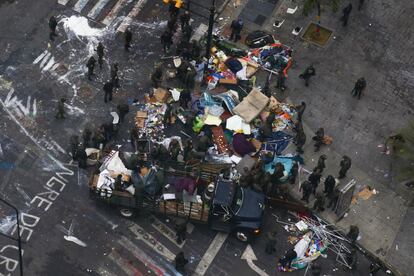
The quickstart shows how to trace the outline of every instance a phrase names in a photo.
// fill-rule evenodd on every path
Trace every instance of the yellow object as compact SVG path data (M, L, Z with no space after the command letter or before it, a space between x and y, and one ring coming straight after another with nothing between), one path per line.
M177 8L181 8L183 4L183 1L181 0L176 0L175 8L176 7Z
M170 0L163 0L163 3L168 4L170 3Z

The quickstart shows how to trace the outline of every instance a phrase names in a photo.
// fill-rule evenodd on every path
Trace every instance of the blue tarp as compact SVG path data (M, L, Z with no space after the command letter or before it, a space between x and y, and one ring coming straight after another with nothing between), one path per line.
M292 136L285 133L281 131L278 131L273 133L272 138L267 138L263 144L261 150L265 150L273 152L277 153L275 154L277 155L281 155L284 149L288 146L289 142L292 138Z

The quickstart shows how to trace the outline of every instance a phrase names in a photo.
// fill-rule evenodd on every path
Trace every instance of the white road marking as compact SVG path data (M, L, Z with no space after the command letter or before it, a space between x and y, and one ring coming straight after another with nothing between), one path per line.
M118 275L110 271L106 268L99 267L97 270L98 274L101 276L116 276Z
M60 63L55 63L51 69L51 71L53 71L57 69L59 67Z
M33 64L36 64L45 57L48 52L48 50L44 50L33 62Z
M70 0L58 0L58 3L62 5L66 5Z
M205 253L197 266L194 275L200 276L205 274L207 270L224 243L228 236L228 233L224 233L218 232L220 233L217 233L214 239Z
M78 0L78 1L75 5L73 9L74 10L79 13L80 13L85 6L86 6L89 1L90 0Z
M113 251L108 255L109 259L110 259L120 267L127 275L131 275L131 276L135 275L135 272L131 269L133 268L128 267L128 263L124 260L122 258L116 251Z
M52 56L48 62L45 67L42 68L42 71L46 71L50 69L55 63L55 60L53 56Z
M241 257L242 260L246 260L249 267L254 271L261 276L269 276L269 274L268 274L253 263L253 261L256 261L257 259L257 258L251 246L249 245L248 244L244 252Z
M118 28L117 31L120 32L125 32L125 31L127 28L132 22L133 18L137 16L145 4L147 0L138 0L136 4L135 4L133 8L130 12L124 19L121 24Z
M122 7L128 0L119 0L108 14L102 21L103 24L107 25L107 26L111 24L117 16L117 15Z
M152 216L152 218L154 221L155 222L151 224L156 230L168 239L178 247L181 248L184 246L185 242L184 240L181 244L179 244L177 243L176 238L176 232L162 222L154 216Z
M130 228L129 226L130 231L136 235L136 239L138 239L142 241L157 252L159 254L163 256L171 262L175 259L175 254L174 254L170 251L154 237L142 228L136 224L133 224Z
M88 14L88 17L95 19L99 14L105 6L109 1L110 0L99 0L90 11Z
M42 61L39 66L41 67L39 68L43 68L48 61L51 56L51 53L47 53L46 55L42 60Z

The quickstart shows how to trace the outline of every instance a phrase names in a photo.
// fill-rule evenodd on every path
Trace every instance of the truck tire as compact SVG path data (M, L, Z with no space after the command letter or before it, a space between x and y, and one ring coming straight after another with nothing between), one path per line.
M245 243L249 243L251 241L251 237L250 233L246 232L248 231L238 230L240 231L235 232L236 238L240 241L244 242Z
M126 218L130 218L134 215L134 211L132 209L126 208L122 208L119 210L121 215L122 216Z

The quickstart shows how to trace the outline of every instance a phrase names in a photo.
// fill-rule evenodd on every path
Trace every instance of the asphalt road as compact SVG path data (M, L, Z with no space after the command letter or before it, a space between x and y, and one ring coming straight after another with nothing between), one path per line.
M24 270L26 275L168 275L177 274L169 260L179 251L183 250L190 261L187 268L189 275L195 271L204 255L212 250L209 246L217 240L217 233L211 231L205 226L195 226L182 249L177 245L172 241L170 231L160 229L156 220L149 213L129 220L120 217L117 210L95 203L88 198L88 171L79 170L76 165L70 164L69 139L70 135L80 135L85 126L94 129L110 119L109 112L115 110L117 104L132 101L143 96L149 88L148 77L161 52L159 36L165 26L166 8L153 1L108 1L107 5L95 6L97 1L75 1L53 0L31 1L0 1L0 44L4 50L0 55L0 129L1 162L0 175L0 192L3 198L17 207L21 212ZM207 264L206 275L255 275L241 255L247 247L232 237L227 237L218 249L216 258ZM258 259L255 264L270 275L278 274L275 270L276 259L288 248L287 234L280 224L276 224L271 213L275 212L285 219L287 215L282 211L268 210L264 232L275 228L280 234L276 256L269 256L264 253L265 238L260 238L251 245ZM18 276L18 269L16 243L1 236L0 243L0 273ZM89 82L85 76L85 64L98 40L105 45L105 62L102 69L97 68L95 78ZM102 86L109 77L110 64L119 62L121 85L111 103L104 104ZM123 49L123 35L117 30L127 16L133 11L139 11L130 25L134 35L131 51L127 54ZM3 204L0 209L1 213L0 229L7 234L16 235L12 210ZM334 254L328 253L328 258L319 260L325 273L331 275L351 275L336 263ZM128 147L128 130L132 123L132 107L116 141L123 149ZM67 98L67 118L63 120L55 119L57 101L62 97ZM54 14L59 22L56 40L49 42L48 18ZM357 271L352 275L367 275L368 260L360 256ZM118 2L120 8L113 18L107 17ZM72 16L88 18L91 28L86 28L83 21ZM172 229L172 221L158 218L168 228ZM112 25L105 29L105 23L112 20ZM304 271L297 271L291 275L302 275ZM64 27L65 22L71 26Z

